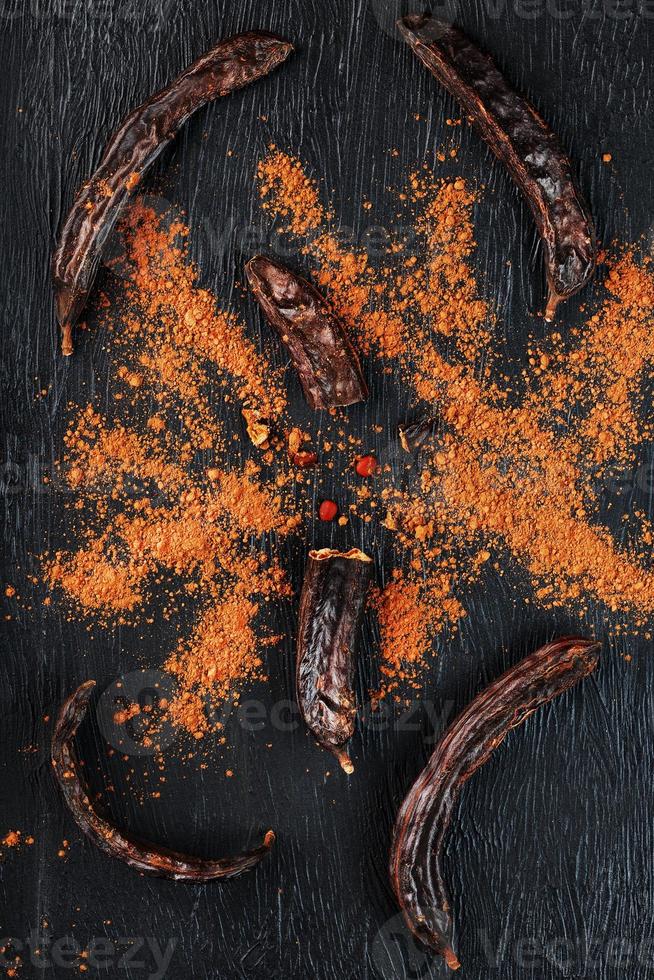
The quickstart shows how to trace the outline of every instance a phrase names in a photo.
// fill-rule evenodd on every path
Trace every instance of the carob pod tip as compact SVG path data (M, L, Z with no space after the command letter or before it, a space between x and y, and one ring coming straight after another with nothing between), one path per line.
M400 442L405 452L412 453L417 451L435 442L438 434L440 420L435 416L424 416L416 421L400 425L398 430Z

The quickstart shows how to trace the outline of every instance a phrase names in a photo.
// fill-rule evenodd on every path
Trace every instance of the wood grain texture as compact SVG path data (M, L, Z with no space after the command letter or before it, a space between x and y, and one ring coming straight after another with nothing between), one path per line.
M427 757L431 735L491 679L556 633L594 633L607 641L597 676L529 721L466 786L444 867L456 912L458 948L467 978L646 978L654 968L654 865L652 861L654 671L649 640L612 639L612 616L599 605L582 619L524 604L529 585L514 562L491 571L466 599L469 614L457 639L437 651L421 703L409 719L364 726L352 743L356 774L348 780L300 729L245 732L233 717L227 724L228 750L215 749L205 770L170 759L163 798L138 802L157 777L154 761L110 757L97 725L85 725L80 746L95 788L113 781L112 812L132 832L201 854L239 850L274 826L278 841L266 864L238 881L201 887L142 879L82 841L57 795L47 762L50 721L63 697L89 676L103 689L122 673L159 662L176 631L159 617L145 630L89 631L56 607L44 608L36 555L62 541L61 489L41 483L61 451L66 403L96 396L101 406L112 399L103 333L92 328L79 339L75 357L64 363L58 354L49 264L56 233L76 188L98 162L107 136L130 108L170 79L219 36L252 27L276 31L296 42L298 54L275 76L198 114L158 164L147 186L188 212L193 249L204 283L247 317L253 339L272 351L256 307L236 287L252 249L242 237L250 222L270 233L252 192L255 164L270 141L301 156L330 193L342 221L361 236L370 221L359 202L370 199L377 224L394 222L394 200L384 191L418 161L430 161L455 107L389 29L393 18L414 5L390 0L144 0L140 3L96 0L1 0L2 94L1 382L3 580L16 586L21 602L2 598L5 615L0 664L0 833L15 827L34 835L37 843L0 863L0 935L24 939L46 919L53 940L71 936L85 949L93 938L143 937L176 944L167 976L180 980L377 980L442 976L440 965L404 957L386 870L391 828L400 801ZM653 20L625 1L620 18L601 2L549 4L476 0L438 5L494 54L509 78L534 102L570 150L604 242L650 236L654 201ZM499 316L498 338L518 371L526 362L526 335L548 329L527 313L542 303L541 265L528 208L474 132L463 125L455 134L461 150L453 171L486 188L477 210L478 263ZM349 532L315 523L303 541L280 547L297 591L307 546L359 547L374 556L381 579L388 571L389 543L380 529L360 524ZM381 459L390 437L370 432L374 422L390 431L409 409L407 390L379 377L369 402L351 413ZM293 697L294 607L273 612L270 626L289 638L269 659L270 683L250 691L270 708ZM619 538L621 513L651 508L651 449L644 448L624 494L606 488L606 519ZM360 696L376 682L376 639L371 622L365 625L359 682ZM156 972L147 950L134 958L147 964L85 974L140 980ZM66 966L40 970L27 957L20 976L70 976ZM575 301L565 310L564 332L582 321ZM306 418L300 390L289 376L297 420ZM67 859L56 857L64 839L71 841ZM35 392L52 384L50 396L35 401Z

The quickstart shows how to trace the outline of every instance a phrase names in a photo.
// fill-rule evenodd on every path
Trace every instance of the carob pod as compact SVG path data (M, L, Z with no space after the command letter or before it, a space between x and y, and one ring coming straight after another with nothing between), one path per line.
M552 320L558 303L579 291L592 277L597 261L597 246L591 214L576 185L570 161L556 136L528 102L512 90L489 56L483 53L459 30L447 23L422 14L412 14L398 20L398 29L414 52L443 86L458 100L496 156L500 159L523 192L532 211L543 243L549 292L544 318Z
M393 888L407 924L417 939L443 957L452 970L461 966L452 947L452 922L450 905L442 875L441 856L445 836L461 786L484 764L509 733L538 708L564 692L591 673L597 665L600 645L586 639L567 637L548 644L513 667L476 697L441 737L427 765L415 782L402 804L395 825L390 858L390 874Z
M342 553L331 549L311 550L301 594L297 650L297 699L305 723L319 744L335 755L345 772L352 773L354 768L345 747L354 732L356 709L354 686L356 643L373 569L372 560L360 550L354 549Z
M301 383L306 400L312 409L326 409L350 405L368 399L368 389L362 374L357 355L340 321L314 286L279 263L267 257L259 255L247 262L246 271L251 289L269 322L288 349Z
M77 730L85 717L96 681L86 681L62 705L54 730L51 748L51 758L53 769L67 805L79 828L105 853L121 860L137 871L171 879L199 882L232 878L257 865L268 852L276 837L272 831L267 831L262 845L238 856L214 860L189 856L131 836L121 831L98 813L89 798L82 775L74 743Z
M193 113L217 97L226 95L266 75L283 62L294 48L290 43L267 32L251 31L222 40L200 57L168 86L152 96L128 115L108 143L98 168L78 194L64 224L53 260L53 265L57 318L62 331L62 354L72 354L72 330L86 303L96 275L103 248L131 193L145 172Z
M399 436L402 447L407 453L411 453L421 449L435 441L438 433L439 423L439 419L434 416L425 416L412 423L406 423L399 426Z

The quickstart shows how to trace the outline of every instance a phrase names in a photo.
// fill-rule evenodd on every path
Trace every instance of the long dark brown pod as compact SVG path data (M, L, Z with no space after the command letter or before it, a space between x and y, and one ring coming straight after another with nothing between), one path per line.
M489 56L483 53L460 31L451 25L425 15L407 15L398 21L399 30L414 52L444 87L458 100L477 126L482 136L522 190L531 208L543 243L549 292L545 315L546 319L552 320L558 303L579 291L592 277L597 261L597 248L592 218L573 177L571 164L557 137L528 102L512 90Z
M110 140L97 170L80 191L65 221L53 261L57 317L62 331L62 353L72 354L72 330L86 303L96 275L103 248L127 200L147 169L193 113L217 97L226 95L266 75L285 60L293 49L290 43L266 32L251 31L220 41L198 59L168 86L152 96L128 115Z
M427 765L410 790L401 807L396 821L390 857L390 874L393 887L408 926L419 940L443 957L450 968L457 970L460 964L452 948L452 923L450 905L442 875L440 862L444 839L460 788L502 742L508 734L538 708L563 693L593 671L598 661L599 644L577 637L566 637L548 644L512 668L478 695L442 736Z
M96 811L87 794L74 744L76 733L87 712L95 681L86 681L62 705L54 730L51 749L51 759L55 775L71 813L80 829L104 852L123 861L137 871L173 879L200 882L234 877L258 864L267 853L274 842L275 836L272 831L267 831L262 845L239 856L214 860L185 855L123 833Z
M343 553L330 549L310 551L301 595L297 651L297 696L303 719L319 744L334 754L347 774L353 772L354 768L345 747L354 732L356 709L354 685L356 642L372 572L372 560L357 548Z
M288 349L301 383L306 400L314 410L350 405L368 399L368 389L362 374L358 358L341 323L320 293L307 281L272 259L260 255L252 258L246 266L247 277L253 293L269 322Z

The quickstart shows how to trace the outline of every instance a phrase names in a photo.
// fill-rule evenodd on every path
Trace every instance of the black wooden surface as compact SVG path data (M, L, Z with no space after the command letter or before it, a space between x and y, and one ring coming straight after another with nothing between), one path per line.
M279 834L272 856L256 871L234 882L195 887L139 877L84 841L61 804L48 767L49 722L63 696L88 677L96 677L100 690L133 669L158 666L174 632L160 620L147 630L88 631L56 606L45 608L37 555L61 538L61 493L41 483L60 450L68 400L111 399L103 337L88 331L67 363L58 354L48 267L55 234L75 189L97 162L106 138L125 113L220 36L253 26L278 31L298 44L294 59L273 77L200 113L158 164L150 186L187 211L204 283L247 316L253 337L259 337L260 317L234 286L246 256L237 230L259 215L253 188L254 166L270 141L299 155L324 182L344 223L365 232L364 196L374 202L376 223L393 222L394 203L383 191L420 160L430 161L455 107L392 32L393 17L413 6L390 0L222 0L211 4L190 0L1 0L2 86L2 448L4 580L16 586L21 601L5 599L0 675L0 832L19 827L36 842L0 863L0 937L14 937L14 951L47 921L44 970L23 949L20 976L70 976L65 943L108 939L102 967L89 962L87 975L136 979L158 974L151 945L173 943L168 977L319 980L441 976L443 971L405 943L385 873L390 831L399 802L426 758L434 729L501 670L558 632L580 629L606 641L598 675L529 721L467 785L448 844L446 868L454 904L462 974L473 979L646 977L654 973L652 645L643 638L612 638L612 615L598 604L584 620L523 603L530 589L520 569L506 561L503 577L492 570L466 599L469 614L456 638L441 648L410 723L364 726L353 745L357 773L349 780L316 750L302 730L285 731L269 720L261 731L247 731L232 718L226 750L214 750L205 769L170 758L161 800L139 799L158 774L153 759L106 759L107 746L94 718L81 734L81 752L102 765L118 789L111 802L115 818L143 835L205 855L239 850L271 825ZM649 236L654 197L651 3L460 1L446 9L493 53L519 88L530 96L570 149L605 242ZM547 329L526 312L542 301L542 273L530 215L508 179L470 128L460 127L457 172L486 187L477 219L478 257L499 315L498 332L515 366L525 362L525 333ZM294 607L279 612L275 627L290 637L270 659L270 683L251 692L271 708L292 696ZM401 416L410 396L386 383L357 418L362 432ZM621 513L652 505L646 481L629 472L608 516L617 536ZM361 691L375 679L376 639L368 623L361 658ZM354 542L374 552L381 579L386 559L376 529L363 530ZM348 532L308 526L305 542L348 544ZM300 583L304 542L282 550L296 586ZM129 963L119 961L129 937L141 937ZM573 301L566 311L563 330L580 321ZM650 447L638 458L639 474L650 472ZM64 838L70 842L66 859L56 857ZM35 392L52 384L50 396L36 401Z

